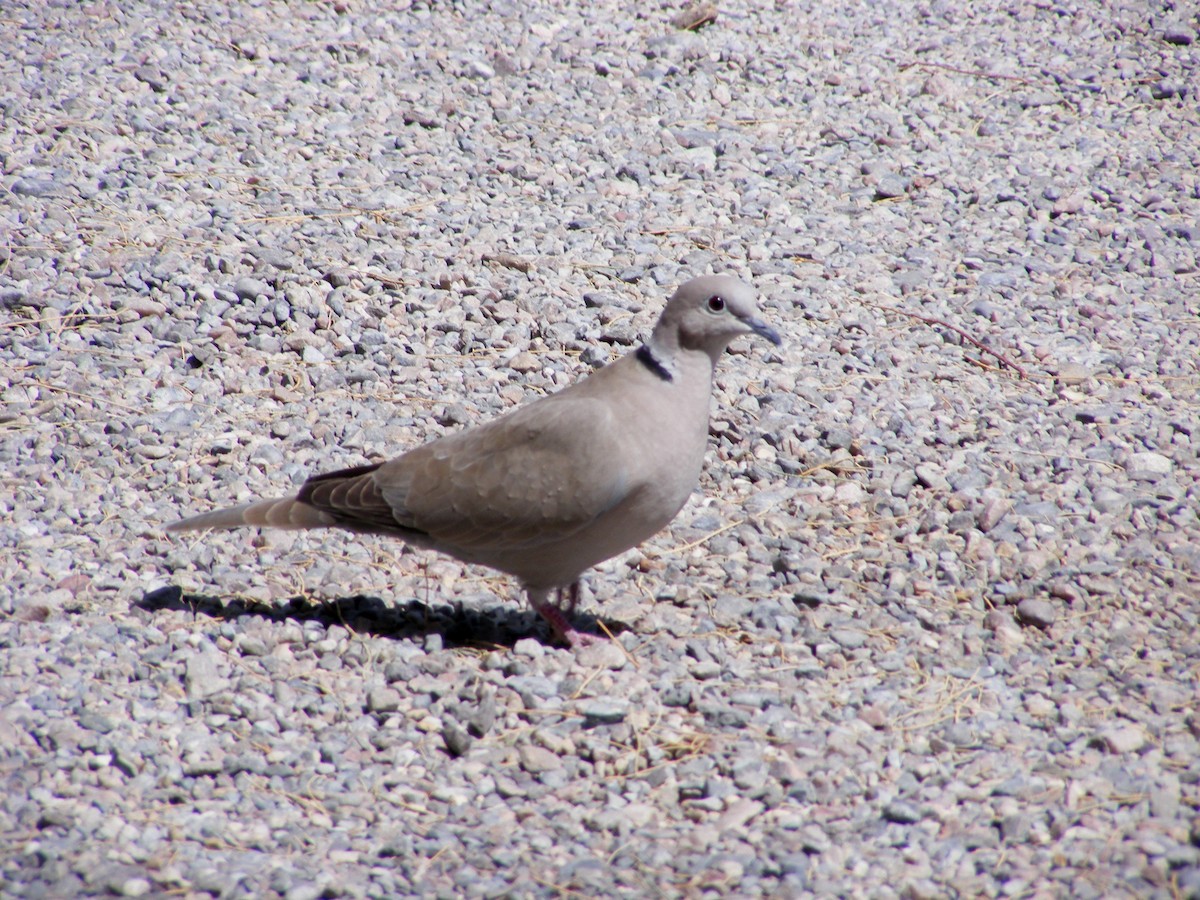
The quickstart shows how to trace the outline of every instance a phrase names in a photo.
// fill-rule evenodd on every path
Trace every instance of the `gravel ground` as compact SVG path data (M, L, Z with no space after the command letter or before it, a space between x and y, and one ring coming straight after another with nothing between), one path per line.
M1200 22L1184 3L721 2L718 20L692 33L672 26L678 4L330 2L8 2L0 4L0 371L4 380L0 441L0 893L7 897L775 896L1200 897L1200 459L1200 112ZM212 507L281 492L310 474L380 458L568 383L639 339L676 283L712 270L750 279L788 344L778 352L740 341L719 372L709 463L698 494L666 533L590 575L580 625L611 629L615 642L576 653L557 647L505 579L383 540L249 531L168 540L162 524Z

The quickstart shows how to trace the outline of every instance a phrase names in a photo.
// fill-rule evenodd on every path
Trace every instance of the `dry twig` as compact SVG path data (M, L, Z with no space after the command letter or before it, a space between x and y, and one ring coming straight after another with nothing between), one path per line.
M937 69L948 71L959 74L991 80L1012 81L1037 87L1044 87L1045 85L1033 79L1018 76L976 71L943 63L914 61L900 66L900 71L905 71L910 68Z
M1021 379L1028 380L1028 375L1024 368L1005 355L989 347L960 327L938 318L926 316L897 308L878 304L869 304L887 313L896 313L932 326L945 328L951 331L981 351L990 355L997 359L1001 364L1014 370Z

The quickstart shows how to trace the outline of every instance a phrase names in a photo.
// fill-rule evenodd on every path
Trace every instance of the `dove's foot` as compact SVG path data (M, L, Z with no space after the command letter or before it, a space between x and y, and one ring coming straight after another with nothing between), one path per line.
M581 594L581 584L578 579L569 586L565 588L561 587L556 590L557 602L557 607L570 617L575 615Z
M564 609L559 604L546 600L532 602L534 608L549 624L555 637L564 642L574 649L604 642L605 638L601 636L579 631L571 623ZM573 612L578 599L579 588L577 582L569 588L568 611ZM557 592L561 601L562 588Z

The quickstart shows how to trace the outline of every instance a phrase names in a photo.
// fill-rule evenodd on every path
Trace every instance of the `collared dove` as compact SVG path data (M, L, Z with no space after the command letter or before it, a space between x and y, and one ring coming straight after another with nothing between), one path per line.
M293 497L263 500L196 516L167 526L173 532L259 525L295 529L335 527L361 533L391 535L414 545L505 572L520 580L534 609L547 621L556 635L574 647L597 639L574 629L568 618L578 597L578 579L586 569L640 544L670 523L697 485L707 441L712 374L719 357L735 337L753 334L781 345L779 334L758 318L752 288L733 277L717 275L696 278L683 284L668 301L648 341L636 350L558 393L535 400L487 423L442 437L385 462L314 476Z

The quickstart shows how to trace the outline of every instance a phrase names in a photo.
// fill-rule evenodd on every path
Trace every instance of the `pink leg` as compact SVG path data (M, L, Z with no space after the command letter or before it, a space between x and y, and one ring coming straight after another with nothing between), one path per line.
M578 580L566 588L560 587L556 589L557 600L557 604L559 608L564 610L567 614L573 616L577 609L581 593L581 586ZM564 604L564 592L566 596L566 601Z
M548 600L548 591L538 591L527 589L531 605L549 624L555 637L563 641L573 648L583 647L602 642L606 639L600 636L579 631L573 627L561 606ZM578 582L570 588L569 609L572 613L578 598ZM557 593L560 603L562 598L562 588Z

